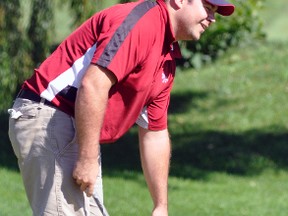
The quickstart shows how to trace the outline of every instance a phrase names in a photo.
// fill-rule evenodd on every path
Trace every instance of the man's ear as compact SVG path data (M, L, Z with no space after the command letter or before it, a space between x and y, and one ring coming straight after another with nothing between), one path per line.
M183 2L185 0L170 0L172 7L176 10L177 10L181 8L182 8Z

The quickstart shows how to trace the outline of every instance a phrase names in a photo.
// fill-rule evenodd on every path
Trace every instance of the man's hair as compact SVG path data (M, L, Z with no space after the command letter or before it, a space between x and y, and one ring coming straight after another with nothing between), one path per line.
M190 3L194 0L188 0L189 4ZM165 2L169 2L171 0L164 0Z
M188 0L189 4L190 3L194 0ZM164 0L165 2L169 2L171 0Z

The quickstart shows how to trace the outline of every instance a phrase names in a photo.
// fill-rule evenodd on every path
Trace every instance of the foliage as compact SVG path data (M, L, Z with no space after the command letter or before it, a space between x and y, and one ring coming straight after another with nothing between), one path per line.
M29 71L31 66L31 61L30 57L27 53L27 44L24 37L24 33L19 25L19 21L21 17L19 0L4 0L0 2L0 26L1 28L0 35L0 97L1 101L0 106L0 110L4 110L10 105L15 92L18 86L23 80L27 75L27 71Z
M15 95L23 81L32 73L34 67L37 67L50 53L51 48L53 48L52 40L54 36L54 8L56 3L63 4L52 0L30 0L28 11L23 11L28 14L29 14L27 26L23 26L22 19L23 21L22 6L19 0L2 0L0 3L0 25L1 29L0 34L0 74L1 78L0 83L0 111L6 110L10 106ZM75 16L75 25L78 25L91 14L93 9L92 4L96 3L100 5L102 1L88 0L65 0L64 2L69 2L76 15Z
M27 34L28 34L29 41L31 44L31 56L35 66L39 64L47 57L49 53L50 41L51 36L53 32L53 23L52 0L33 0L32 9L32 13Z
M70 0L70 5L75 14L75 18L74 25L78 26L82 23L95 12L95 8L101 8L103 3L103 1L101 0Z
M212 61L216 58L222 55L228 48L233 47L237 47L263 39L265 36L262 30L262 21L259 14L263 7L264 0L230 0L235 3L236 8L234 14L229 17L216 16L216 23L211 26L202 36L200 40L196 42L190 41L181 43L182 53L185 59L181 63L183 67L193 67L197 68L201 67L204 63L208 63Z

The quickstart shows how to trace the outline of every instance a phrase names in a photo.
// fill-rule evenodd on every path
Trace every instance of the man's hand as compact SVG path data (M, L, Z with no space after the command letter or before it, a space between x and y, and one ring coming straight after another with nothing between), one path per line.
M153 209L152 214L152 216L168 216L168 211L167 206L158 206L160 207L155 207L157 208Z
M73 178L75 179L77 184L79 185L81 190L86 193L88 197L92 196L94 191L94 187L96 182L96 178L98 174L99 168L99 166L97 158L95 159L81 159L77 161L75 166L73 174Z

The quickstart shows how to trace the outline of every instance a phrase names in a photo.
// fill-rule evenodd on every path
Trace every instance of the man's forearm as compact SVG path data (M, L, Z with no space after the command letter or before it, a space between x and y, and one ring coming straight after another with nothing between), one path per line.
M150 131L140 128L139 135L140 140L140 144L141 160L144 174L154 203L154 208L160 208L168 210L168 177L169 171L170 157L171 151L170 142L167 130L155 132Z
M87 70L86 74L83 78L77 94L75 105L75 117L77 138L79 142L80 147L79 156L85 155L89 157L89 155L97 154L98 149L94 152L90 147L92 147L95 145L99 145L100 133L108 99L108 93L111 87L115 82L115 78L113 74L106 69L100 68L95 65L90 65Z
M112 73L102 69L94 65L91 65L83 78L79 88L75 104L75 120L77 141L79 145L78 158L74 169L73 176L82 191L86 191L88 196L92 195L99 167L98 163L99 149L100 133L108 99L108 93L114 82Z
M99 145L100 130L102 125L103 120L108 97L108 92L103 90L99 91L89 82L85 82L84 80L78 90L77 98L75 104L75 117L76 129L77 137L79 145L79 157L94 157L98 155L98 148L93 147ZM87 72L89 74L89 68Z

